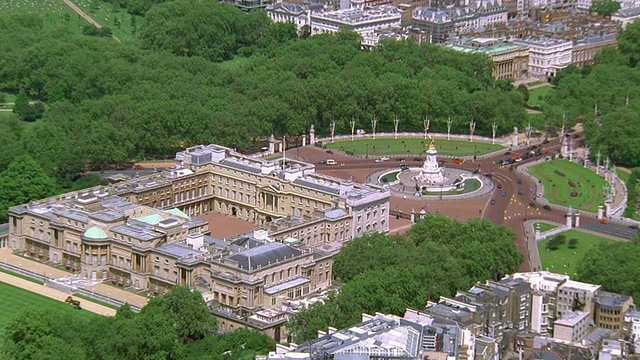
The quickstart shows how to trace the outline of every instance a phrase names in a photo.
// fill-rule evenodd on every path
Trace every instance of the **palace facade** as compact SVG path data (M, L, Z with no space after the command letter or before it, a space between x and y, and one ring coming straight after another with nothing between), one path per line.
M282 322L282 314L276 311L284 301L300 299L327 289L332 284L332 259L344 242L368 233L389 231L389 191L386 187L360 184L315 173L315 165L290 159L266 160L237 153L231 149L216 145L190 147L176 155L176 164L172 169L149 176L61 195L13 207L9 212L9 234L5 244L15 251L53 265L62 266L91 280L111 282L134 291L156 294L166 293L173 285L183 285L198 289L220 309L247 321L265 322L270 317ZM230 239L211 238L208 223L195 217L213 211L249 221L262 228L251 234ZM275 329L271 336L285 333Z

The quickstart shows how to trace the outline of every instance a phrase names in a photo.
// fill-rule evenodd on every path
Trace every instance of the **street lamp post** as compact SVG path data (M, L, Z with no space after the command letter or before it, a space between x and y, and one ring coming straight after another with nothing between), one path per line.
M335 128L336 124L335 120L332 120L330 123L330 128L331 140L332 144L334 142L335 132Z
M470 136L469 141L472 142L473 142L473 137L476 127L476 122L473 120L471 120L470 125Z
M474 153L473 162L475 162L477 158L477 145L478 144L474 145Z
M497 126L498 127L496 123L493 123L492 128L492 144L495 144L495 139L497 130Z
M369 159L368 158L369 145L368 143L364 144L366 145L366 153L365 158Z
M354 141L355 124L355 120L352 116L352 120L350 121L351 131L351 141Z

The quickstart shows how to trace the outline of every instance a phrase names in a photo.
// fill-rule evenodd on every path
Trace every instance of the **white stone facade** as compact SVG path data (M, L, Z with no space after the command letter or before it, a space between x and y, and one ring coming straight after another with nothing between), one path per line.
M399 9L393 6L384 5L378 7L367 9L356 9L340 10L314 14L311 14L311 34L334 33L338 32L342 28L348 28L358 33L364 38L370 37L377 31L388 28L400 28L401 15Z
M296 26L298 30L302 29L305 25L309 25L310 21L311 11L307 6L293 3L279 3L265 7L265 11L270 18L275 22L293 22Z
M562 40L547 38L530 38L526 39L514 39L512 43L529 47L529 64L528 73L530 77L542 81L548 81L551 77L555 76L557 72L570 64L572 60L572 52L573 42L566 40Z

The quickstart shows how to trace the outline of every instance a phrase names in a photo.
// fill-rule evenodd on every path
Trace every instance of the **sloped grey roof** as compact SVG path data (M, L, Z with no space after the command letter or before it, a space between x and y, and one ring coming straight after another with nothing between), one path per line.
M315 182L301 178L298 178L293 181L294 185L295 184L311 188L317 190L331 193L335 194L339 194L339 189L331 186L319 184Z
M220 162L220 163L234 168L252 173L257 174L261 173L261 168L259 167L246 164L231 160L232 159L225 159Z
M301 255L302 251L279 242L273 242L229 256L229 259L237 262L239 267L243 269L252 270L258 269L260 267L265 267L287 259L290 259Z
M329 219L334 219L342 217L348 214L347 212L342 209L332 209L334 210L326 211L325 213L325 217Z
M283 2L268 6L267 9L280 10L282 10L293 14L297 14L306 13L306 12L309 8L309 7L303 4L292 3L288 2Z
M446 11L438 9L433 9L424 7L422 8L419 7L414 9L413 13L413 17L426 20L432 20L430 21L441 23L448 22L452 20Z
M613 16L628 17L639 15L640 15L640 7L635 7L633 8L621 9L614 13Z

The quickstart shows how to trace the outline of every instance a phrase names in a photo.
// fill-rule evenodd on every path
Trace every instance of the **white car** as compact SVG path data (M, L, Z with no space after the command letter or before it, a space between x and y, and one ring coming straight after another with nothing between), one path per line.
M386 161L390 159L387 157L383 157L385 156L378 158L383 161Z
M380 158L376 159L375 160L376 163L380 163L384 162L384 160Z

